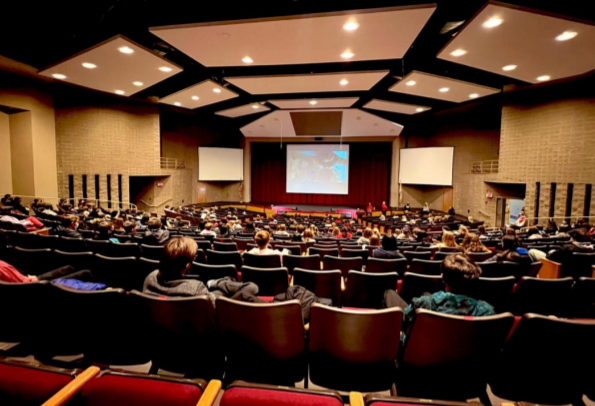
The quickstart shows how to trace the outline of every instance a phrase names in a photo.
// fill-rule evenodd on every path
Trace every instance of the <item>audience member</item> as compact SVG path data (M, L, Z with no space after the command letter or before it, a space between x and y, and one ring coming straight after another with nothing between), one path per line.
M79 218L76 216L70 216L66 217L71 221L68 227L64 227L63 225L58 226L55 230L55 234L63 237L72 238L82 238L82 234L78 232Z
M97 232L94 237L94 240L105 241L109 241L112 236L113 232L113 224L107 221L102 221L98 224L97 231Z
M372 229L368 227L368 228L365 229L362 236L357 240L358 245L368 245L370 244L370 240L369 240L372 235Z
M439 251L443 248L453 248L460 249L459 245L456 242L455 234L449 231L444 231L443 233L442 240L441 242L436 244L435 247L437 247Z
M257 255L261 256L270 255L278 255L289 254L289 251L283 249L283 252L269 248L270 236L267 231L260 231L255 235L255 240L257 247L252 249L248 253Z
M397 240L395 237L386 235L382 238L381 247L373 251L372 255L374 258L391 259L396 259L405 258L404 255L399 252L397 248Z
M479 235L474 234L470 234L469 237L471 237L470 242L467 249L466 248L466 253L486 253L491 252L483 243L481 240Z
M168 230L162 229L162 223L160 219L156 217L150 217L147 223L147 229L143 236L143 244L148 245L156 246L160 245L164 245L170 238L170 234Z
M547 254L541 251L533 249L528 252L533 261L538 261L541 259L546 258L554 262L561 263L564 267L572 264L572 255L575 253L594 253L595 249L593 246L591 238L585 229L577 229L571 231L568 233L571 239L571 244L564 245L561 247L553 250L548 253Z
M214 230L213 232L213 224L209 222L205 224L204 230L203 230L199 233L204 236L213 236L213 237L217 236L217 234Z
M0 261L0 282L9 283L32 283L42 281L50 281L56 279L75 279L83 281L91 280L92 274L88 270L76 272L72 266L67 266L36 276L24 275L13 266L3 261Z

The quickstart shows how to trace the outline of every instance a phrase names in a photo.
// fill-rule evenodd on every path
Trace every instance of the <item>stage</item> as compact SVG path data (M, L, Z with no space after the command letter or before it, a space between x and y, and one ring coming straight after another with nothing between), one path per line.
M277 215L282 214L286 214L291 216L300 215L316 215L320 216L335 215L346 216L353 219L357 218L358 214L364 214L365 210L358 210L350 207L338 206L305 205L297 205L293 206L283 205L273 205L272 209Z

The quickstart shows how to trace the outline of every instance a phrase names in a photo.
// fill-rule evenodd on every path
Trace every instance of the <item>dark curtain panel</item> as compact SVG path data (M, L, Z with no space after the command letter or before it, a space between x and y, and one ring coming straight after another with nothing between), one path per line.
M359 206L363 208L370 202L379 207L383 201L389 201L392 148L392 143L358 143L350 145L349 190L348 195L300 194L286 193L286 164L287 154L285 144L281 150L278 143L254 143L252 147L252 202L257 203L276 204L304 204L338 206Z

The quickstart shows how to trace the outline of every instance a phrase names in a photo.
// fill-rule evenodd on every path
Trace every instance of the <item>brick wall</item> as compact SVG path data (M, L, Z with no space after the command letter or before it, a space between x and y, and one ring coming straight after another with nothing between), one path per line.
M595 155L592 150L595 140L595 97L592 90L595 85L595 77L589 76L561 83L544 85L517 92L512 92L505 97L502 115L502 126L500 164L500 181L522 182L527 184L527 214L533 217L535 210L536 181L541 183L540 204L539 211L540 217L547 217L550 210L550 186L552 182L557 182L557 188L554 212L557 217L565 217L568 183L575 183L572 204L572 216L583 216L586 184L595 184ZM591 215L595 215L595 201L592 196Z

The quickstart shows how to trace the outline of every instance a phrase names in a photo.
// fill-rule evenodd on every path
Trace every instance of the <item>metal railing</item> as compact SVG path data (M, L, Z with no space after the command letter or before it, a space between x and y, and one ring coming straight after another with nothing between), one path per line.
M173 158L161 157L160 160L160 165L161 169L185 169L186 167L185 162L183 161L178 161L177 159Z
M168 202L173 200L173 198L167 198L169 199L165 199L162 203L158 204L153 204L155 205L150 204L144 200L140 200L139 203L143 203L146 207L152 208L156 208L160 207L164 205Z
M472 162L470 170L472 174L489 174L498 173L499 169L499 160L489 160L487 161L478 161Z
M98 199L88 198L83 198L88 202L93 203L97 206L105 208L109 208L111 202L111 208L117 209L120 208L126 209L131 208L138 208L135 204L128 202L124 202L109 200ZM58 205L61 199L56 197L32 196L21 195L17 194L13 194L14 197L19 197L22 199L22 203L25 207L29 207L34 201L34 199L42 199L43 202L51 204L55 207ZM67 199L70 204L77 207L79 199L84 199L81 197L75 197L71 199Z

